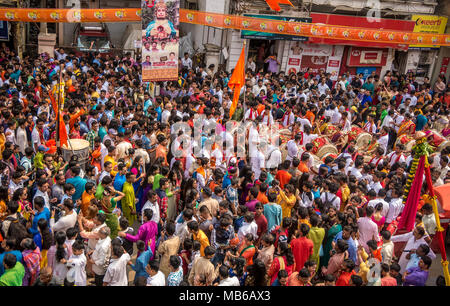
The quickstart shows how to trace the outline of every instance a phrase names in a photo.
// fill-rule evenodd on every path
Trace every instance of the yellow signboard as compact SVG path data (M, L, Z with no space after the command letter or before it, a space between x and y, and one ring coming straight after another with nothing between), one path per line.
M415 21L415 26L413 32L418 33L429 33L444 34L446 28L448 17L443 17L431 15L413 15L411 20ZM439 48L439 45L410 45L410 47L431 48Z

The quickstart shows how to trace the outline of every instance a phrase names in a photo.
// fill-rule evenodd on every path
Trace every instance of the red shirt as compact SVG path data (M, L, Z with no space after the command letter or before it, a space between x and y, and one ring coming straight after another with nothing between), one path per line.
M386 277L381 278L381 286L397 286L397 280L394 278L390 276L386 276Z
M342 272L340 276L339 277L336 282L336 286L349 286L349 283L352 275L356 274L354 270L350 271L352 272Z
M300 238L293 239L291 242L291 247L295 260L295 271L299 272L304 266L305 263L313 253L314 244L313 244L312 240L309 239L305 237L298 237Z
M258 237L259 240L263 234L267 232L268 228L268 222L266 218L262 213L261 215L257 217L256 214L254 220L258 227L257 233Z

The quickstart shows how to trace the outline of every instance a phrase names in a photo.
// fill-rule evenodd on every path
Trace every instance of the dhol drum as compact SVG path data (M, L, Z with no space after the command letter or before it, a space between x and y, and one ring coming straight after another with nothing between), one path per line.
M432 133L428 136L427 137L428 140L430 144L436 148L438 148L442 143L446 141L446 139L442 134L435 130L431 130Z
M367 147L372 141L372 135L371 135L368 133L363 132L356 136L356 148L358 149L362 149Z
M366 154L370 155L374 153L377 148L379 147L379 143L376 141L374 141L370 143L366 150L367 153Z
M353 125L351 129L352 130L348 132L348 141L352 141L357 139L358 137L364 133L367 134L363 129L356 125Z
M313 148L312 149L311 153L315 155L316 155L320 148L329 143L328 139L324 136L320 137L319 137L312 141Z
M413 137L407 134L403 134L400 138L398 138L394 146L394 150L398 144L402 144L405 145L405 150L406 152L410 152L415 144L415 141Z
M448 124L448 120L445 118L438 118L433 124L433 129L439 131L441 131L446 128L447 124Z
M66 162L70 161L70 160L74 155L78 157L78 161L81 167L85 170L85 166L89 160L89 142L83 139L69 139L68 141L68 145L65 145L61 147L63 155L63 157Z
M282 161L285 161L288 155L287 148L287 143L283 143L280 145L280 149L282 157Z
M330 138L337 132L340 130L335 126L330 124L328 124L324 131L322 133Z
M442 142L437 149L438 152L440 152L445 148L450 146L450 141L446 140L447 141Z
M339 153L336 147L332 144L326 144L320 148L316 154L319 159L323 160L326 156L331 155L335 157L333 158L337 158L338 153Z
M343 133L342 131L338 130L331 138L331 142L335 144L335 145L342 146L348 143L349 141L349 134L347 133Z
M279 133L280 143L281 144L287 143L287 142L293 138L292 131L291 131L288 129L282 129L277 133Z
M338 155L332 152L327 152L329 153L326 153L322 156L321 161L324 162L325 162L325 159L329 156L333 158L334 159L335 159L339 156Z

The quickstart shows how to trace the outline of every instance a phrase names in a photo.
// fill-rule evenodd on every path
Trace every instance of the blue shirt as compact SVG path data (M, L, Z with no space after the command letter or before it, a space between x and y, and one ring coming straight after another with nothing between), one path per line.
M151 142L149 138L145 135L142 136L143 145L144 149L149 150L151 147Z
M138 258L136 259L136 263L133 265L131 265L131 268L136 272L134 281L137 281L138 277L143 277L148 278L149 276L145 269L148 263L153 256L152 250L149 247L149 249L140 254Z
M118 191L122 191L123 189L123 185L126 180L126 176L125 175L121 175L118 173L117 173L114 179L113 185L114 189ZM121 207L121 201L117 201L119 202L117 204L120 209Z
M42 237L39 231L38 233L33 236L33 239L36 245L36 247L37 245L42 252ZM52 232L50 228L49 230L50 234Z
M356 245L351 236L348 240L346 240L348 244L348 248L349 258L353 260L356 265L357 259L357 254ZM343 239L342 236L343 231L340 231L335 237L333 241L334 241L336 244L339 239Z
M412 268L414 268L419 266L419 261L422 259L415 253L413 254L412 254L408 263L406 267L406 270L408 270Z
M148 116L148 112L147 111L150 106L152 106L152 101L149 99L144 102L144 107L143 109L146 116Z
M120 175L118 172L115 177L113 185L114 189L118 191L122 191L124 182L126 181L126 175Z
M4 274L4 272L5 272L3 263L4 257L5 255L10 253L15 255L17 259L17 261L23 263L23 259L22 254L21 252L17 250L12 250L14 251L3 252L5 253L0 254L0 276Z
M161 118L162 110L160 106L158 106L155 110L157 113L157 121L161 121Z
M323 167L327 167L328 169L328 173L330 173L332 169L331 168L331 167L325 164L321 164L319 168L319 169Z
M224 178L222 184L222 188L225 189L230 185L231 185L231 180L228 173L227 173Z
M271 232L277 226L281 224L282 218L282 209L280 205L278 204L268 204L270 203L263 205L264 210L263 213L267 220L268 225L267 226L268 231Z
M361 107L363 107L365 103L367 103L368 102L370 106L372 104L372 100L371 96L365 95L364 95L362 100L361 103Z
M73 202L74 202L82 197L82 195L85 190L85 185L87 181L87 180L80 177L81 176L75 176L77 177L70 178L66 180L66 183L70 183L70 184L74 185L74 186L76 190L72 197Z
M30 233L33 235L35 235L39 233L38 226L38 221L43 218L45 218L49 225L51 214L48 208L46 207L45 206L42 212L37 212L33 219L32 225L30 229Z

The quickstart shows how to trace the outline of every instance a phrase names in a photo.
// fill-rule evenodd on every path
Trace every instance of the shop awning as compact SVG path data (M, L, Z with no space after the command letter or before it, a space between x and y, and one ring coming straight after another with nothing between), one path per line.
M369 22L368 17L358 17L342 15L315 13L311 13L312 23L320 23L334 25L353 27L360 27L372 29L380 29L400 31L407 31L412 32L414 28L415 22L410 20L402 20L386 19L380 18L378 22ZM359 41L353 41L334 39L315 38L311 37L308 43L339 45L347 45L363 47L386 48L392 48L404 50L408 49L407 45Z

